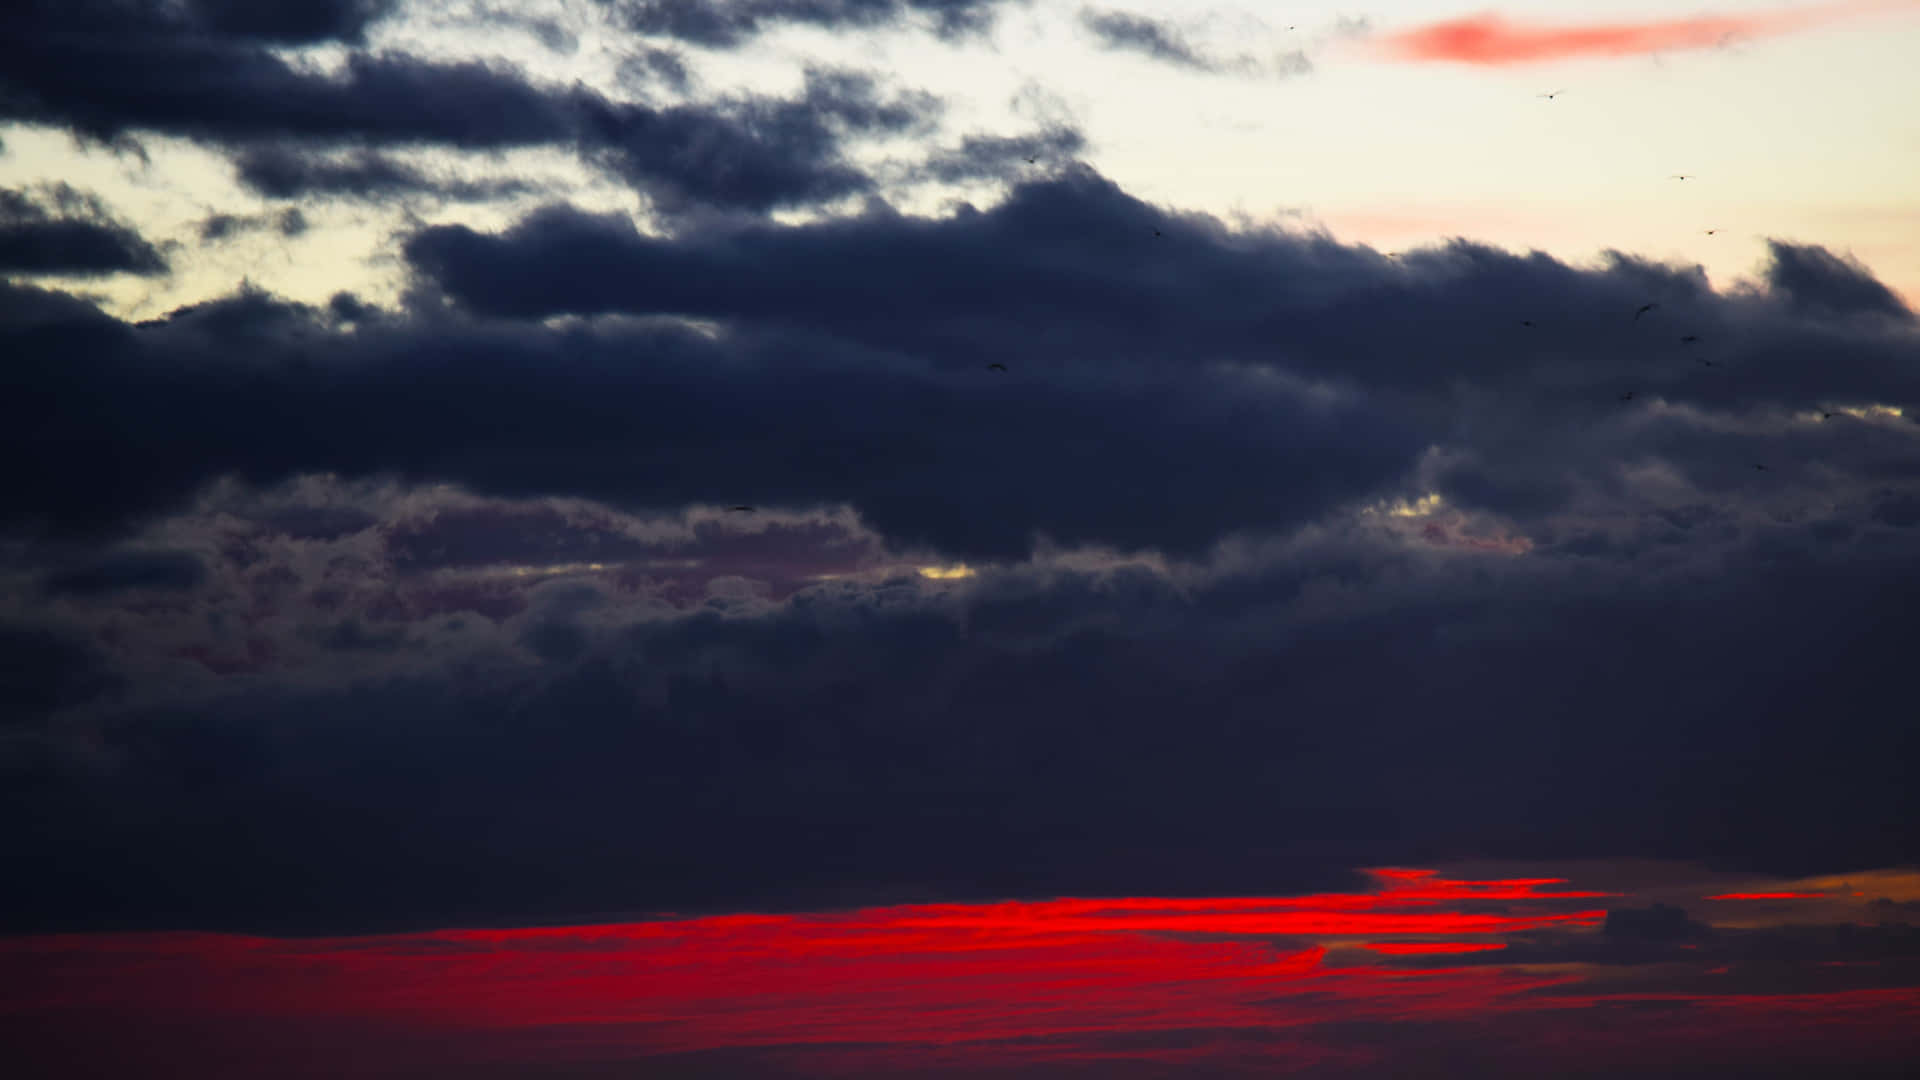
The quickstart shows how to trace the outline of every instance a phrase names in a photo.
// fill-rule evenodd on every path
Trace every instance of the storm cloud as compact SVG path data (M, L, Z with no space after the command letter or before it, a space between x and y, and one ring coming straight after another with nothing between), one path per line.
M1914 736L1896 724L1920 555L1905 509L1915 492L1915 337L1839 255L1780 243L1781 270L1749 290L1713 291L1689 270L1620 256L1595 269L1458 242L1395 260L1312 233L1240 229L1151 207L1086 169L1022 183L1000 205L917 218L884 208L814 225L715 223L650 237L622 218L551 206L498 233L430 226L405 241L419 285L411 308L326 313L252 291L133 325L62 294L10 286L3 332L15 353L72 358L9 369L9 461L61 447L60 481L16 465L8 518L48 569L92 585L20 594L21 609L69 626L139 625L112 653L121 670L169 673L130 697L23 688L23 698L89 709L115 764L103 769L55 726L16 735L15 765L37 778L18 810L59 822L26 856L45 868L76 843L106 852L111 873L42 872L11 903L21 925L223 925L308 930L641 911L1168 889L1253 894L1336 884L1357 863L1635 851L1788 874L1915 859ZM197 583L137 595L114 587L161 538L206 569ZM245 871L249 888L208 897L190 870L216 863ZM477 832L430 809L483 806L500 827Z

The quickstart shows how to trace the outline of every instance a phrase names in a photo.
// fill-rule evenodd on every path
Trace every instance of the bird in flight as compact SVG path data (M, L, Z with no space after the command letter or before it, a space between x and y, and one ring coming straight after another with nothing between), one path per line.
M1767 466L1758 463L1754 463L1753 468L1760 471L1770 471Z
M1025 160L1030 164L1036 163L1036 157L1032 156L1026 156Z
M1622 394L1619 400L1624 401L1631 401L1635 396L1635 392L1630 390Z
M755 512L755 508L748 505L735 505L728 508L729 512L738 512L751 513Z
M1162 236L1162 232L1157 228L1153 230L1156 237Z
M1543 93L1536 96L1550 100L1552 100L1560 94L1565 92L1565 88L1551 92Z
M1716 234L1720 230L1716 229L1708 229L1704 231L1705 235L1712 236Z
M1535 324L1531 321L1527 320L1520 320L1520 325L1529 328L1534 328Z
M1828 411L1822 411L1822 420L1830 420L1837 413Z
M1659 303L1648 303L1635 310L1634 319L1636 320L1646 313L1659 307Z
M1680 180L1685 180L1694 178L1695 174L1672 174L1672 178Z
M1004 372L1008 370L1005 365L998 362L987 364L987 370Z
M1697 343L1700 339L1695 335L1686 335L1680 338L1680 344L1687 345Z
M1700 358L1698 362L1705 366L1710 367L1718 366L1713 361Z

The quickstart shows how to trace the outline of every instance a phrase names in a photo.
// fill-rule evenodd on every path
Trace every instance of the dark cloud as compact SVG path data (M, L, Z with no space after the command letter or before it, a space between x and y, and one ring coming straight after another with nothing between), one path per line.
M1212 56L1192 44L1172 22L1126 13L1082 8L1079 14L1081 24L1108 50L1136 53L1183 69L1214 74L1234 72L1283 78L1310 73L1314 68L1306 53L1297 49L1275 54L1266 62L1246 54L1230 57Z
M958 147L934 152L918 170L921 175L949 183L983 179L1012 179L1040 164L1053 165L1086 149L1086 139L1077 129L1057 127L1027 135L1009 136L966 136Z
M0 189L0 273L94 276L115 273L163 274L169 269L163 254L131 227L118 221L99 199L59 182L26 189Z
M692 87L693 79L683 54L673 49L646 47L621 63L619 71L623 80L641 84L656 80L673 90L684 93Z
M913 14L930 17L937 33L949 37L984 31L991 23L996 7L1005 0L605 0L621 15L629 27L641 33L667 36L709 48L734 48L773 25L792 23L834 28L875 28L897 23Z
M354 507L301 506L296 505L275 510L259 518L261 524L274 531L298 540L332 540L368 529L378 523L378 518L362 509Z
M405 640L405 631L400 629L390 629L377 633L369 630L357 619L344 620L325 630L320 636L320 643L326 649L344 652L380 652L392 650Z
M364 302L350 292L343 291L333 295L328 302L327 313L337 320L345 322L362 322L380 317L380 310Z
M774 334L720 345L688 330L612 326L584 334L368 325L341 340L311 311L246 293L133 328L104 319L59 329L34 325L8 334L50 348L81 338L97 344L74 364L16 369L14 438L64 449L62 473L18 469L20 486L5 511L14 520L81 529L113 525L166 506L223 473L263 482L310 470L443 476L504 493L550 492L560 463L561 487L624 505L675 505L698 501L807 505L851 502L885 529L963 556L1019 556L1040 532L1057 540L1194 550L1231 529L1292 521L1396 477L1419 445L1364 410L1229 373L1182 378L1147 373L1109 378L1064 371L1011 384L980 371L930 371L832 342ZM1267 470L1267 482L1250 490L1223 463ZM768 374L765 380L721 375L743 363Z
M1775 871L1900 863L1920 851L1910 777L1920 746L1890 715L1915 625L1914 553L1871 564L1837 558L1812 571L1741 560L1726 581L1617 576L1523 560L1413 572L1403 555L1347 537L1310 556L1186 586L1141 566L1086 572L1036 569L986 579L964 593L929 592L911 578L818 587L750 613L697 605L674 617L623 615L614 589L568 584L412 603L415 613L480 610L528 655L431 659L408 675L303 689L254 683L200 704L122 709L101 730L125 761L116 772L42 775L38 804L81 807L20 855L37 869L8 895L14 925L176 924L305 928L573 916L617 901L629 911L854 903L915 896L1260 894L1339 883L1344 869L1476 853L1532 858L1628 850L1665 858L1700 854ZM1537 946L1540 962L1650 963L1715 940L1678 909L1617 907L1586 954ZM328 641L366 663L441 624L380 618L346 630L334 615ZM106 881L78 873L62 854L82 845L116 869ZM1314 600L1336 577L1353 582L1347 605ZM201 872L246 876L246 889L205 889Z
M315 74L288 63L252 35L199 33L170 23L109 18L101 6L36 5L8 14L0 24L0 118L60 125L101 140L140 130L174 134L241 148L241 175L249 185L279 196L310 190L363 194L420 186L420 176L399 163L364 152L343 162L317 158L302 143L333 148L431 144L468 150L544 145L570 146L670 202L710 203L754 212L865 191L868 179L839 158L841 141L862 134L900 132L929 121L937 104L925 95L882 99L870 79L848 73L813 71L797 100L748 98L659 109L611 101L587 89L535 86L514 70L476 62L436 63L397 53L349 52L338 75ZM494 192L495 184L468 191L436 181L431 187L462 198ZM93 76L104 69L117 73L110 81Z
M40 714L81 704L124 686L126 681L97 646L69 632L63 633L41 627L16 623L0 623L0 734L15 725L24 726ZM10 771L4 750L0 750L0 769Z
M1768 240L1771 258L1766 277L1767 286L1799 310L1817 314L1844 315L1867 314L1882 315L1910 322L1915 318L1903 302L1861 265L1850 258L1843 259L1819 247Z
M563 489L627 505L685 502L852 503L887 530L964 556L1017 555L1037 532L1061 540L1196 551L1236 528L1277 528L1336 503L1417 481L1461 507L1536 521L1587 498L1619 498L1623 447L1681 462L1705 493L1780 491L1807 458L1867 475L1910 453L1904 419L1785 422L1784 429L1706 430L1679 411L1619 407L1621 386L1703 410L1805 409L1820 401L1913 402L1911 347L1902 338L1805 320L1777 297L1712 294L1690 273L1623 259L1597 271L1461 244L1394 263L1316 235L1229 232L1206 219L1172 219L1084 170L1022 186L993 210L914 219L885 210L805 227L713 226L655 239L620 221L552 207L495 236L452 225L417 232L404 248L427 282L479 313L527 318L614 312L721 320L720 337L620 319L564 332L416 318L343 339L313 312L249 293L131 329L102 317L11 332L35 340L78 334L100 342L85 363L26 375L15 400L99 404L36 417L29 430L70 441L85 484L25 482L11 512L71 523L125 521L231 468L261 480L316 469L446 476L496 492L536 493L557 470ZM1731 377L1649 351L1632 309L1648 294L1666 297L1671 319L1713 327ZM1511 313L1551 305L1575 336L1552 358L1519 348ZM180 450L134 450L142 393L198 420L203 433L153 438ZM219 375L238 342L249 348L245 381ZM717 371L786 371L778 390ZM1805 530L1769 540L1800 557L1816 543ZM1461 545L1502 542L1495 534L1435 527ZM133 411L124 437L93 429L120 409ZM1411 477L1417 447L1448 446ZM1241 482L1252 462L1267 470L1263 486ZM1776 463L1771 478L1750 468L1763 455ZM1156 443L1151 431L1193 432ZM1286 464L1311 452L1311 471Z
M1904 924L1909 920L1920 918L1920 900L1898 901L1884 897L1873 899L1870 905L1872 911L1876 918L1886 921Z
M205 578L205 568L198 558L187 552L152 551L120 553L54 574L47 579L46 587L50 592L86 596L138 588L190 589Z
M1899 528L1908 528L1920 524L1920 498L1910 494L1893 497L1877 503L1873 510L1873 518L1882 523Z
M262 146L243 151L234 161L241 182L261 195L284 199L315 195L347 196L364 199L379 199L398 194L419 193L472 201L509 197L537 190L530 182L512 180L465 181L432 177L407 164L380 153L363 150L339 159L287 146Z
M270 228L284 237L294 237L304 234L309 226L306 216L296 207L289 207L277 213L246 215L216 213L203 220L198 228L202 243L214 243L229 239L242 233Z
M20 31L73 33L90 31L128 35L242 39L278 45L308 45L331 41L358 43L367 28L394 9L396 0L280 0L268 5L245 0L23 0L9 7L0 24Z
M1627 941L1647 941L1662 942L1683 941L1707 936L1710 932L1706 926L1691 919L1685 910L1667 905L1655 904L1645 909L1617 908L1608 911L1602 933L1607 937Z
M1196 50L1173 25L1164 21L1125 13L1083 8L1080 13L1080 22L1109 49L1135 52L1176 66L1211 72L1219 69L1219 64Z
M339 78L299 70L252 40L137 31L125 23L20 22L17 15L0 43L0 117L60 125L103 139L131 130L146 130L223 142L291 138L383 142L431 141L470 149L567 141L573 130L570 102L529 85L514 73L477 63L438 64L394 54L350 53ZM117 72L111 81L94 76L103 69Z
M827 200L871 190L872 182L865 174L840 158L840 145L849 135L898 133L927 127L940 112L938 100L922 94L885 99L871 77L851 72L809 68L801 97L790 100L747 99L716 106L676 106L658 110L599 102L582 105L585 140L595 161L647 190L668 210L697 202L754 211Z
M396 5L396 0L276 0L268 5L249 0L187 0L181 7L187 25L205 32L251 38L281 44L309 44L327 41L358 42L368 26L388 14Z
M72 752L34 760L7 814L53 825L24 833L6 924L329 927L970 896L1275 892L1338 883L1351 866L1638 853L1794 877L1920 859L1907 671L1920 627L1920 555L1904 502L1917 494L1915 342L1894 320L1831 318L1784 285L1715 293L1697 271L1618 256L1590 269L1459 242L1392 261L1321 235L1241 228L1152 208L1083 168L1019 185L1000 205L917 218L885 207L810 225L700 220L652 237L625 220L551 206L498 233L426 227L403 239L416 293L390 312L342 295L323 312L250 291L132 325L62 292L0 286L0 480L23 621L78 620L146 679L141 697L85 703L85 734L36 720L23 735ZM102 534L137 550L192 549L206 577L167 594L47 593L37 583L83 563ZM1602 947L1652 958L1720 940L1661 936L1678 919L1620 905ZM891 124L869 85L816 80L817 116ZM1695 364L1676 338L1696 328L1724 371Z
M535 558L547 562L610 560L647 554L650 548L610 527L579 526L551 507L515 508L476 507L469 509L445 509L426 519L396 524L384 534L388 556L399 571L513 564Z
M625 224L548 209L493 237L455 225L423 231L407 242L408 258L445 291L475 311L521 318L606 312L663 313L798 324L867 344L972 365L994 358L1051 366L1050 339L1121 363L1276 362L1301 375L1424 399L1434 419L1473 425L1486 439L1509 440L1548 430L1512 413L1503 388L1451 396L1440 391L1459 382L1493 388L1549 362L1565 381L1531 389L1531 408L1559 416L1592 415L1596 401L1614 402L1624 390L1712 407L1908 400L1913 393L1907 343L1896 335L1860 335L1805 320L1786 296L1716 296L1698 271L1616 256L1600 272L1578 270L1540 254L1519 256L1462 241L1394 263L1319 235L1258 232L1232 237L1217 222L1166 215L1082 168L1047 181L1022 184L997 208L931 220L876 213L812 226L649 238ZM1554 499L1553 465L1513 451L1511 440L1498 453L1507 476L1484 475L1478 490L1543 503ZM1566 313L1553 322L1558 359L1542 360L1517 322L1546 310ZM1675 325L1710 335L1721 371L1687 363ZM1844 342L1856 360L1809 369L1806 359ZM1684 439L1692 425L1655 413L1655 434ZM1655 323L1632 319L1634 308L1656 296L1664 304Z

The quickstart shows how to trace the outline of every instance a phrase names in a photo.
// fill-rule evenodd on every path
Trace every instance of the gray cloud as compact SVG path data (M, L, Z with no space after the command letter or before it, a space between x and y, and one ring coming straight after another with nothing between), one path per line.
M897 24L910 16L927 16L938 34L949 38L983 31L990 25L997 6L1006 0L603 0L622 16L627 25L640 33L666 36L709 48L735 48L773 25L792 23L844 29L870 29Z
M204 243L217 243L246 232L269 229L289 238L304 234L310 226L305 214L296 207L289 207L279 212L250 215L216 213L203 220L199 226L199 238Z
M375 200L416 193L470 201L505 198L538 190L527 181L509 180L466 181L432 177L405 163L375 152L361 151L343 158L333 158L284 146L261 146L244 151L234 159L240 182L260 194L283 199L314 195L333 195Z
M1264 74L1277 79L1312 73L1313 66L1306 53L1298 49L1276 53L1266 62L1246 53L1232 57L1213 56L1194 45L1180 29L1171 22L1128 13L1082 8L1079 13L1080 23L1108 50L1135 53L1183 69L1212 74L1229 73Z
M1220 69L1218 62L1205 57L1188 42L1177 28L1163 21L1120 12L1105 12L1083 7L1079 15L1081 23L1109 49L1132 51L1181 67L1210 72Z

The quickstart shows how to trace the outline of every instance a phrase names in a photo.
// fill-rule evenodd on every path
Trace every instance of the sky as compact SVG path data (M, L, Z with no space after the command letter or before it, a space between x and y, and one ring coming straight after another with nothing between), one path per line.
M1909 660L1920 633L1920 84L1920 3L1198 5L1037 0L28 0L0 11L0 841L0 1036L32 1075L533 1077L1056 1076L1901 1076L1920 1056L1920 749Z

